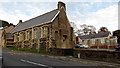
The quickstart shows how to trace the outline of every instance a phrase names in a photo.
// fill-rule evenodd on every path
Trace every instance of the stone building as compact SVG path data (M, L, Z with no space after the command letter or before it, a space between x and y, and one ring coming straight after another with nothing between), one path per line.
M58 6L57 6L58 8L56 9L39 16L31 19L24 22L21 21L23 20L20 20L16 27L10 32L13 33L14 39L14 45L17 47L28 48L45 49L47 50L51 48L66 49L72 49L74 45L73 34L74 36L73 31L73 29L70 24L66 14L66 7L64 3L62 2L58 2Z
M13 26L7 26L1 29L0 30L0 34L1 38L0 36L0 42L1 44L0 45L3 47L13 46L14 45L12 33L11 35L10 31L15 27Z
M108 48L115 49L117 44L117 37L115 36L113 36L109 33L111 32L104 32L106 33L102 33L89 35L78 36L76 39L77 40L76 43L79 44L85 44L89 46L89 48L104 48L104 49Z

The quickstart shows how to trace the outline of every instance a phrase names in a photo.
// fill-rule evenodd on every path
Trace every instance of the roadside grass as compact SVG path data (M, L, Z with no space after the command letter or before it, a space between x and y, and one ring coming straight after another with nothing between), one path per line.
M43 50L39 50L39 51L36 49L23 48L11 47L6 47L6 48L19 51L24 51L37 53L48 54L50 54L50 51Z

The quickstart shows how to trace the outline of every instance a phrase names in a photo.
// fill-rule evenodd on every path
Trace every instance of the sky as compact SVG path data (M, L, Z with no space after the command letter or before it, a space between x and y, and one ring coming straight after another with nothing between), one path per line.
M103 26L103 27L107 27L109 31L113 31L118 29L118 0L83 0L85 1L81 0L59 0L60 1L64 2L66 5L66 11L68 18L70 22L74 22L77 26L78 29L80 25L84 24L91 25L95 26L97 30L96 30L97 32L99 28ZM8 23L18 24L19 20L21 20L25 21L48 12L57 8L57 4L58 0L46 0L42 1L44 0L23 0L25 1L19 0L0 0L0 19L3 20L10 22Z

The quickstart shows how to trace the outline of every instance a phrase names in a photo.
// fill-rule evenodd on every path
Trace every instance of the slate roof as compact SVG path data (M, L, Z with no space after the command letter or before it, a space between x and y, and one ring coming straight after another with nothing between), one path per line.
M2 29L3 31L4 29L6 33L10 33L13 28L14 30L14 26L12 24L11 26L7 26Z
M81 40L88 39L99 38L104 37L108 37L110 33L111 32L104 32L106 33L94 34L90 35L78 36Z
M54 10L39 16L26 21L18 24L11 32L12 33L16 32L30 28L34 27L35 26L41 25L46 23L50 23L54 17L55 17L59 10L57 9Z

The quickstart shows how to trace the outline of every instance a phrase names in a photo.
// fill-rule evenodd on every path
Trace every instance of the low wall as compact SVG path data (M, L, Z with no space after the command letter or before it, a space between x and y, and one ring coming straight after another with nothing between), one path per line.
M120 63L120 51L116 51L106 50L99 50L85 49L74 49L73 56L77 58L87 59L91 60L104 61L109 62Z
M64 56L69 56L73 55L73 49L67 49L55 48L50 48L50 52L55 55Z
M116 48L115 44L114 46L90 46L90 48L94 48L105 49L115 49Z

